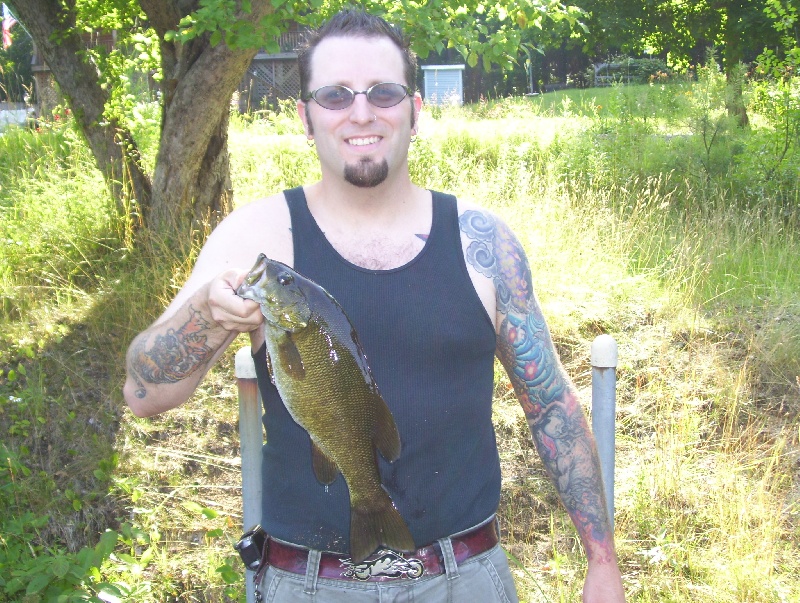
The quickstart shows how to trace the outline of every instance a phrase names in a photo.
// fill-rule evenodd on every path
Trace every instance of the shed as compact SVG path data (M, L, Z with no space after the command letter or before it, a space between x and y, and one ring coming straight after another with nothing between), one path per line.
M280 100L289 99L300 99L300 79L298 65L298 49L304 42L308 31L293 23L289 31L282 33L278 39L278 53L272 53L261 50L253 58L238 88L238 102L240 113L269 106L274 109Z
M426 103L434 105L463 105L463 73L466 65L461 65L425 65L421 67L424 75L424 98Z

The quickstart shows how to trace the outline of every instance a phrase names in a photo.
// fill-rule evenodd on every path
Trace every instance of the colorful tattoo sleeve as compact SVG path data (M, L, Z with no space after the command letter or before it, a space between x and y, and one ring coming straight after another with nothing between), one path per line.
M495 285L499 323L497 355L507 372L525 413L538 452L564 504L581 536L589 556L598 555L608 558L613 552L613 543L607 515L600 469L593 438L573 387L560 364L544 318L533 291L530 268L522 246L508 227L488 213L470 210L460 216L460 228L470 241L466 251L467 262L481 274L492 280Z
M147 393L145 383L156 384L175 383L182 380L208 362L213 355L213 351L207 344L207 336L203 333L209 329L209 323L202 317L201 313L190 306L189 310L190 316L187 322L178 329L168 329L162 334L157 334L148 349L148 338L144 337L134 345L129 362L129 366L138 386L135 395L143 399Z

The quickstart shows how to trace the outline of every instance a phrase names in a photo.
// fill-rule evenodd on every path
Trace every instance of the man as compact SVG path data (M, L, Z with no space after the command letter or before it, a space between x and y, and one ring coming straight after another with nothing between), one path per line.
M240 332L250 333L265 409L263 525L270 537L261 592L273 601L445 601L466 602L517 601L517 596L493 518L499 502L500 468L491 417L494 354L506 368L527 417L538 450L578 530L589 559L583 597L586 603L618 603L624 599L594 443L571 382L561 367L532 288L531 271L520 244L505 223L479 207L413 185L408 171L408 148L416 130L422 102L415 90L416 60L398 32L382 20L357 11L344 11L318 31L300 56L302 100L296 105L308 139L316 145L322 175L319 182L246 205L232 213L210 236L189 279L162 316L131 343L125 397L136 416L150 416L186 402L211 365ZM403 553L382 549L361 564L348 559L350 507L342 478L325 487L314 479L307 435L289 416L267 375L261 309L234 293L260 251L320 283L340 302L356 328L377 382L395 418L402 443L401 457L391 464L380 458L382 481L411 531L417 551Z

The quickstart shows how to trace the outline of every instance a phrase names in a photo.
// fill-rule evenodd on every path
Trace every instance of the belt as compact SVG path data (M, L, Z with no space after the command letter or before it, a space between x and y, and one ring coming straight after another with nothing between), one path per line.
M424 575L432 576L445 573L445 566L440 544L437 542L408 553L400 553L387 549L380 550L358 564L340 554L325 552L320 554L318 577L341 580L380 582L406 578L418 578ZM460 564L472 557L490 550L500 542L497 522L495 518L467 532L450 537L456 562ZM270 538L267 543L266 557L267 565L286 571L302 575L306 573L309 554L309 550Z

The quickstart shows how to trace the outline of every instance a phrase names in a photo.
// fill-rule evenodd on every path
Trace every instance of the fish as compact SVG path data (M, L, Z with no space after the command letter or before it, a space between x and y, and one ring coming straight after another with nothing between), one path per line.
M406 523L382 484L377 461L376 449L390 462L397 460L401 452L401 442L394 418L375 381L356 331L339 303L323 287L284 264L261 254L236 291L239 296L259 303L264 317L264 329L271 376L290 415L310 435L313 472L322 485L331 484L341 472L346 483L350 498L350 556L358 564L379 548L386 547L399 552L415 550L415 543Z

